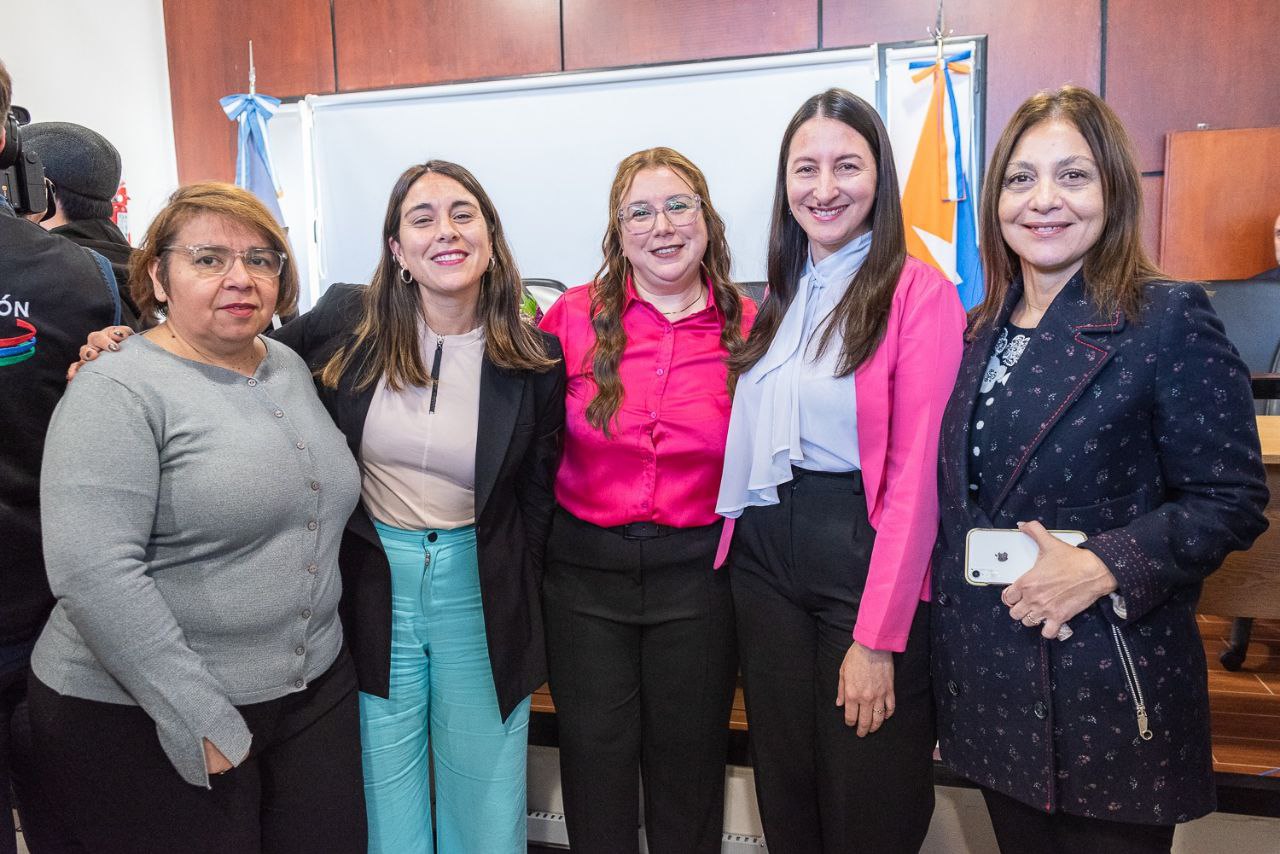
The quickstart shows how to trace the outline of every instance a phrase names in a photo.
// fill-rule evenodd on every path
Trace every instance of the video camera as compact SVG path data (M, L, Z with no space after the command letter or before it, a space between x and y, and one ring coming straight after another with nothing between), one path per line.
M45 213L48 208L48 195L42 162L36 152L23 150L20 127L30 122L30 113L24 108L14 105L5 119L5 143L0 152L0 191L19 216Z

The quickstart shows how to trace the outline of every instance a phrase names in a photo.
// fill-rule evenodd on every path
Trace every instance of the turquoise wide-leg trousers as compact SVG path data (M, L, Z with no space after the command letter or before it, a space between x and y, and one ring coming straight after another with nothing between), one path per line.
M526 851L526 769L529 704L527 697L505 721L501 719L490 667L479 584L474 528L410 531L375 523L391 565L393 605L390 698L360 694L361 735L371 854L514 854ZM430 775L435 772L435 823L433 843Z

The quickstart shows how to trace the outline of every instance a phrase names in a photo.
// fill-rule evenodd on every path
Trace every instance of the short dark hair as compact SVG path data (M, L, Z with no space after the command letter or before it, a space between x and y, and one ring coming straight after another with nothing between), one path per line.
M54 189L58 209L68 221L76 221L94 219L109 219L112 215L112 202L87 197L66 189L55 184Z
M7 116L12 102L12 81L2 61L0 61L0 123L2 123Z

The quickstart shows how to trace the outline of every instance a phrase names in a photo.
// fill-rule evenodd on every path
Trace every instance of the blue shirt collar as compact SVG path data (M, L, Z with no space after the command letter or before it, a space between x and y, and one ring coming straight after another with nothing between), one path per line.
M869 231L864 234L851 240L844 246L821 261L815 264L812 259L812 254L808 255L802 278L816 287L837 286L842 289L851 281L853 276L862 265L869 253L873 233Z

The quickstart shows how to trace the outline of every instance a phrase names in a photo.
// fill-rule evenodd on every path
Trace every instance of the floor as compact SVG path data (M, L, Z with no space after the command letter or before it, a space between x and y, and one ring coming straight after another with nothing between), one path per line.
M1280 620L1256 621L1246 659L1240 671L1230 673L1221 666L1218 657L1227 646L1231 625L1230 619L1200 614L1199 621L1209 666L1209 681L1213 728L1213 751L1215 768L1218 772L1280 777ZM735 698L731 728L741 731L747 727L740 690ZM535 711L550 711L554 708L544 689L534 696ZM565 850L530 845L530 854ZM20 853L26 851L19 836Z
M1218 661L1219 654L1226 648L1231 624L1230 619L1200 615L1199 620L1208 660L1215 771L1280 777L1280 620L1256 621L1245 661L1241 669L1233 673L1224 669Z

